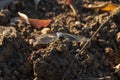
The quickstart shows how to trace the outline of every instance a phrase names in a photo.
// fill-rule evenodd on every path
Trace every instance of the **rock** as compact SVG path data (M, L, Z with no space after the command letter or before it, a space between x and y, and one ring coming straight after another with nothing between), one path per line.
M32 45L35 41L33 39L29 39L29 44Z
M80 25L80 21L76 21L75 24L76 25Z
M120 42L120 32L118 32L116 36L116 40L119 44Z
M120 64L117 65L113 68L115 68L115 72L119 75L117 76L120 76Z
M41 31L42 34L46 34L50 32L50 28L43 28Z

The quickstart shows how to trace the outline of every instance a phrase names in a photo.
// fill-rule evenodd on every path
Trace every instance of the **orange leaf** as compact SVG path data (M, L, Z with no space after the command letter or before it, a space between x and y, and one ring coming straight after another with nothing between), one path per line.
M100 3L95 5L93 4L94 5L91 4L87 6L83 6L86 8L93 9L100 9L100 10L109 12L114 10L118 8L119 6L119 5L109 2L97 2Z
M118 6L118 5L112 3L108 3L106 6L99 8L103 11L111 11L115 10Z
M71 0L66 0L66 4L72 4L74 2Z
M29 19L30 24L36 28L38 28L38 29L43 27L47 27L51 22L52 20L51 19L45 20L33 19Z

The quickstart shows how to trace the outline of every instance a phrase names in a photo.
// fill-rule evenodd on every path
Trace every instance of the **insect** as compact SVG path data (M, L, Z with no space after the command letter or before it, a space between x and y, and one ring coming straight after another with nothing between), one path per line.
M69 41L69 42L76 41L86 41L89 39L83 36L78 36L66 33L58 32L54 34L44 34L40 36L36 36L35 39L35 41L38 41L38 44L46 44L50 43L59 39L65 39Z

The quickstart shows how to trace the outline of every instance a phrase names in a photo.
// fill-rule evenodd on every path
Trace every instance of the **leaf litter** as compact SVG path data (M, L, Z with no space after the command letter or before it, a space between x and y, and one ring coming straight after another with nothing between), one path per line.
M48 26L51 22L53 20L50 19L46 20L42 20L29 18L28 17L27 15L20 12L18 12L18 15L25 20L27 24L30 24L36 28L40 28Z
M100 9L100 10L109 12L114 10L120 6L116 4L111 2L97 2L94 4L85 5L84 7L90 9Z

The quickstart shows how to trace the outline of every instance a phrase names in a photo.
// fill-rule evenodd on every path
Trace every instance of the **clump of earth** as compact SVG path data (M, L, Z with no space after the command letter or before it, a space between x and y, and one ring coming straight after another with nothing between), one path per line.
M120 45L120 20L119 15L115 16L108 22L104 26L91 41L89 45L87 47L81 55L80 51L84 44L84 43L76 41L69 42L69 41L65 39L61 39L51 42L47 44L43 44L35 43L37 45L33 46L34 42L31 45L31 41L36 35L40 37L42 33L47 34L53 33L51 34L56 34L56 32L61 32L75 35L79 36L83 36L89 39L101 24L109 17L109 13L108 12L96 11L88 9L81 7L81 5L86 4L91 2L88 0L79 1L81 0L75 0L74 3L78 11L78 14L80 18L80 24L76 24L77 19L73 15L73 13L71 9L67 6L66 5L63 9L62 7L63 5L60 0L41 0L41 1L38 6L38 10L35 10L35 8L34 4L32 0L28 1L24 0L25 6L19 7L14 8L16 9L6 8L0 11L0 80L63 80L61 79L68 80L119 80L120 78L120 74L116 73L114 67L120 63L120 49L119 51ZM22 23L20 22L16 23L13 25L10 24L12 19L18 16L17 12L19 11L24 13L31 18L42 19L53 19L52 23L48 26L46 28L42 28L38 29L35 28L29 24ZM120 3L120 1L116 0L112 1L115 3ZM76 54L80 55L76 57ZM104 1L102 0L97 0L100 1Z

